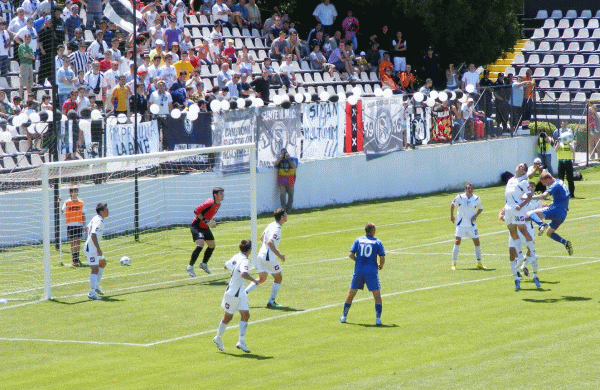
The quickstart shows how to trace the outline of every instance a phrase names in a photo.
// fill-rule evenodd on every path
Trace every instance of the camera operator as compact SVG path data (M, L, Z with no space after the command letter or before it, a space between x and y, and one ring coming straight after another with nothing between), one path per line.
M290 155L285 148L283 148L278 159L273 164L277 169L277 183L280 196L281 207L285 209L288 213L292 208L294 191L294 187L296 176L297 159L290 157ZM287 195L287 203L286 200L286 193Z
M537 141L538 152L538 156L542 162L542 167L547 169L550 174L554 175L554 173L551 165L554 141L552 137L547 135L547 134L543 129L539 135Z

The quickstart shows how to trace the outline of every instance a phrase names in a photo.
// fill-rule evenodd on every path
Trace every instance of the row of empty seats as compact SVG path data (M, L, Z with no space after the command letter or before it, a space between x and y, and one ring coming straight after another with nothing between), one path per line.
M551 28L547 30L543 28L536 28L533 33L530 39L537 40L541 40L550 39L555 40L562 39L585 40L600 39L600 28L579 28L581 29L567 28L561 30L557 28Z
M538 87L542 89L550 89L563 90L568 89L573 91L582 89L590 91L594 91L598 89L597 87L600 82L599 80L588 80L584 81L578 80L557 80L553 82L547 79L543 79L538 81Z
M580 14L575 10L569 10L565 12L563 17L563 10L554 10L550 11L550 15L548 10L539 10L536 15L535 19L542 20L550 18L551 19L560 19L564 18L569 19L575 19L579 18L584 19L589 19L593 17L600 18L600 9L594 12L591 10L582 10Z
M538 42L530 40L526 42L522 51L526 53L531 52L538 52L545 53L549 52L559 54L565 52L585 52L590 53L600 51L600 44L597 45L594 41L581 42L577 41L566 42L560 41L553 42L545 41Z
M560 54L562 55L547 54L542 57L538 54L532 54L524 53L524 54L516 54L513 60L513 65L545 66L560 65L569 65L578 66L591 65L595 66L600 64L600 58L598 54L591 54L587 55L583 54Z
M593 19L586 19L588 20L580 19L571 20L569 19L561 19L557 22L553 19L546 19L542 27L544 29L550 29L554 28L563 29L569 28L578 29L586 28L589 29L600 28L600 20L595 18Z
M595 93L575 92L561 91L563 92L555 91L544 91L543 95L538 94L537 101L545 102L550 103L556 102L565 103L573 102L580 103L585 103L589 99L600 100L600 93Z

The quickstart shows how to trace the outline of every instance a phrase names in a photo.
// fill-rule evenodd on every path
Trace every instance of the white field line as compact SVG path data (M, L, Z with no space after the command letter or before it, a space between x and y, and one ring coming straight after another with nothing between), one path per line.
M145 347L152 347L158 345L165 344L182 340L215 333L218 329L212 329L204 331L162 340L150 343L129 343L77 340L67 340L45 339L34 338L30 339L26 338L14 338L0 337L0 341L15 342L32 342L55 343L69 343L95 345ZM393 293L382 294L382 297L390 297L407 294L443 288L458 286L467 284L485 282L513 276L509 275L499 275L496 276L432 286L427 286L410 290L391 292ZM342 306L340 301L335 303L274 316L249 322L252 325L284 318ZM584 265L588 265L600 262L600 258L593 258L594 260L574 264L572 263L542 269L542 271L554 270L559 269ZM354 302L360 302L373 299L369 296L361 298L355 299ZM228 328L236 328L240 325L232 325Z

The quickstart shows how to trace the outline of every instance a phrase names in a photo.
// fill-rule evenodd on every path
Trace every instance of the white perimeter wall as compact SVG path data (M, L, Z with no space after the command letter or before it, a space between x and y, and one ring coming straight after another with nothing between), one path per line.
M398 152L367 162L364 154L347 155L337 158L302 163L298 166L294 200L294 208L305 208L348 203L361 200L377 199L461 189L467 181L478 187L493 185L499 183L501 173L508 171L513 172L517 164L523 161L529 164L533 161L535 137L517 137L480 142L432 146ZM235 192L247 189L248 175L223 177L212 173L204 173L168 177L157 184L157 180L145 179L140 180L140 227L145 228L168 224L191 222L194 209L210 195L213 186L223 186L226 191L226 198L217 216L228 217L247 215L249 208L249 195ZM0 246L41 241L41 191L26 191L0 194ZM95 213L92 205L102 201L108 203L111 213L107 226L107 233L133 229L133 182L124 182L84 186L80 187L80 197L87 201L86 212L88 221ZM280 206L276 186L276 171L272 169L257 173L257 203L259 213L269 212ZM66 188L60 193L63 200L69 196ZM51 226L51 236L55 229Z

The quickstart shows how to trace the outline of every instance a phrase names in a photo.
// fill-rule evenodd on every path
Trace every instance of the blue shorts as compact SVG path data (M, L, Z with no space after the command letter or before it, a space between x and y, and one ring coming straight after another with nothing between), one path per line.
M550 206L546 208L542 211L545 219L552 220L549 224L550 227L555 230L563 223L567 215L567 211L563 209Z
M364 285L366 284L369 291L380 290L380 285L378 277L378 274L354 274L352 279L350 289L364 289Z

